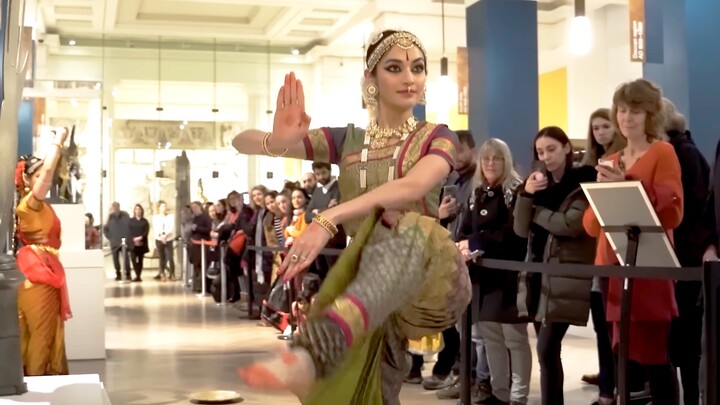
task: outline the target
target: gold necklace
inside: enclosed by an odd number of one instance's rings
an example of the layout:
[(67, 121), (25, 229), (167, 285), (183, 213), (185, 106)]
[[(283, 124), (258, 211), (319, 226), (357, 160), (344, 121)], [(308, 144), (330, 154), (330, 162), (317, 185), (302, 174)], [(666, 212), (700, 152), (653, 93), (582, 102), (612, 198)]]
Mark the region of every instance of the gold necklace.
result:
[(371, 140), (370, 145), (373, 149), (381, 148), (387, 145), (388, 140), (392, 138), (400, 138), (414, 131), (417, 125), (417, 120), (414, 116), (410, 116), (399, 128), (380, 128), (375, 120), (370, 122), (366, 130), (367, 134)]

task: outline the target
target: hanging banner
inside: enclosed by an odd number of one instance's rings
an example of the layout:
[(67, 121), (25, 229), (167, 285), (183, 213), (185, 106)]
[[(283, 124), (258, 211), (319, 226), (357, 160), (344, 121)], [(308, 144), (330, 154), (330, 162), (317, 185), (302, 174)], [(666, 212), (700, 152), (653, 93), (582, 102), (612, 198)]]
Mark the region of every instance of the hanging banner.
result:
[(457, 52), (457, 72), (458, 94), (458, 113), (462, 115), (467, 115), (469, 112), (469, 80), (468, 55), (467, 48), (463, 47), (458, 47)]
[(630, 38), (631, 62), (637, 62), (646, 63), (646, 48), (645, 43), (646, 39), (645, 20), (645, 0), (629, 0), (630, 26)]

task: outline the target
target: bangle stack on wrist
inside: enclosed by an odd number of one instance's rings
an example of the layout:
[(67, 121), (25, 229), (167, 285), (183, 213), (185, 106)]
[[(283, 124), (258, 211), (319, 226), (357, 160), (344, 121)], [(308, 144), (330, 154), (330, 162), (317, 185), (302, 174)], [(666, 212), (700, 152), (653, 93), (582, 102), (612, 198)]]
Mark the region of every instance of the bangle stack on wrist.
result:
[(262, 141), (262, 146), (263, 152), (267, 155), (271, 157), (283, 157), (287, 154), (288, 150), (287, 148), (282, 152), (279, 154), (275, 154), (270, 151), (268, 147), (269, 139), (272, 134), (271, 132), (268, 132), (264, 137)]
[(338, 227), (334, 224), (324, 216), (322, 214), (318, 214), (313, 218), (313, 222), (317, 223), (317, 224), (330, 233), (331, 237), (334, 237), (338, 232)]

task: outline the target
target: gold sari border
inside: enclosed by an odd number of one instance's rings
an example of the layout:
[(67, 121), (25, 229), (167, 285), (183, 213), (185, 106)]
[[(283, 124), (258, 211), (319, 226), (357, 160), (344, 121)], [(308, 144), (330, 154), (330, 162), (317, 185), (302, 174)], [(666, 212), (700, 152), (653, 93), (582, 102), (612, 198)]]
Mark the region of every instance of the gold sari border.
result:
[(322, 128), (310, 130), (307, 135), (303, 140), (307, 160), (330, 163), (335, 163), (339, 160), (336, 154), (336, 148), (329, 128), (324, 127)]
[(398, 174), (397, 178), (402, 178), (406, 174), (403, 169), (404, 169), (404, 164), (405, 158), (412, 144), (418, 140), (421, 142), (425, 142), (427, 138), (431, 135), (438, 126), (435, 124), (425, 122), (424, 125), (420, 126), (413, 132), (404, 145), (400, 154), (397, 161), (398, 162), (397, 173)]
[(31, 249), (37, 253), (44, 252), (51, 254), (55, 256), (59, 256), (59, 250), (47, 245), (33, 244), (29, 245)]
[(355, 336), (359, 336), (363, 334), (367, 331), (369, 324), (369, 318), (367, 310), (357, 297), (349, 294), (345, 294), (334, 301), (331, 307), (328, 309), (327, 316), (337, 324), (342, 329), (345, 336), (347, 346), (351, 347)]

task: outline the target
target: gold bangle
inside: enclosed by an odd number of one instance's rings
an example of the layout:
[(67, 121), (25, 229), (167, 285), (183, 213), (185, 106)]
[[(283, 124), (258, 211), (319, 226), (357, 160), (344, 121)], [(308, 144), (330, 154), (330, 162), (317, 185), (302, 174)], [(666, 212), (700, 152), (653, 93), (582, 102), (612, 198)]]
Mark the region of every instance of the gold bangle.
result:
[(333, 238), (338, 232), (338, 227), (334, 224), (323, 215), (322, 214), (318, 214), (313, 218), (313, 222), (317, 223), (317, 224), (330, 233)]
[(61, 143), (57, 142), (52, 144), (52, 145), (56, 146), (60, 149), (63, 149), (64, 147)]
[(267, 132), (262, 141), (262, 146), (263, 152), (267, 155), (271, 157), (284, 157), (287, 153), (289, 148), (285, 148), (285, 150), (279, 154), (275, 154), (270, 151), (268, 147), (269, 139), (272, 134), (271, 132)]

